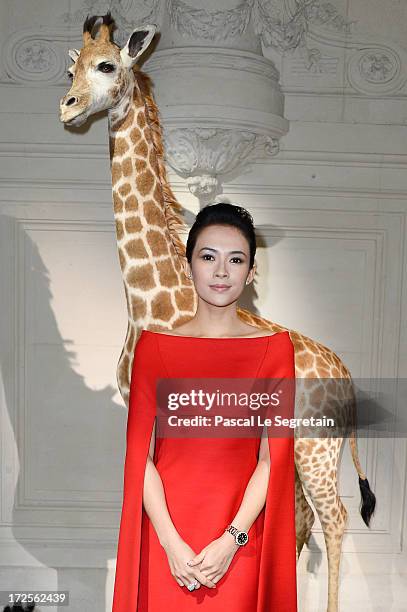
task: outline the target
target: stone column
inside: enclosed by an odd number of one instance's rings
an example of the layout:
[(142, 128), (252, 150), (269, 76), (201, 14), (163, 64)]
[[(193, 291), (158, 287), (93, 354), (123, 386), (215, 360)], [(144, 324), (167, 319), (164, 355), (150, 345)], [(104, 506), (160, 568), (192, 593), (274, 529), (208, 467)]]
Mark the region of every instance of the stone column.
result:
[(284, 117), (284, 98), (279, 85), (279, 74), (274, 64), (263, 56), (260, 38), (254, 31), (252, 15), (253, 1), (222, 0), (218, 2), (211, 0), (168, 0), (162, 3), (156, 16), (161, 36), (155, 50), (144, 64), (143, 69), (152, 77), (155, 87), (155, 97), (161, 113), (167, 161), (178, 174), (185, 178), (192, 193), (199, 198), (201, 205), (213, 200), (222, 189), (222, 181), (242, 170), (248, 161), (258, 156), (273, 156), (279, 151), (279, 138), (288, 132), (288, 122)]

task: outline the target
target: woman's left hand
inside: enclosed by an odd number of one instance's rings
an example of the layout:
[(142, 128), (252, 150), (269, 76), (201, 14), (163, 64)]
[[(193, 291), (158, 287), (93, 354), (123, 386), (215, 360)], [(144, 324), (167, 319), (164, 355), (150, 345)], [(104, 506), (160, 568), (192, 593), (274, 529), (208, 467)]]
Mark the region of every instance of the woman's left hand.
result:
[(200, 564), (200, 571), (211, 580), (216, 583), (223, 577), (231, 563), (235, 553), (239, 547), (235, 542), (233, 537), (228, 533), (224, 533), (218, 538), (212, 541), (206, 546), (194, 557), (187, 564), (193, 566)]

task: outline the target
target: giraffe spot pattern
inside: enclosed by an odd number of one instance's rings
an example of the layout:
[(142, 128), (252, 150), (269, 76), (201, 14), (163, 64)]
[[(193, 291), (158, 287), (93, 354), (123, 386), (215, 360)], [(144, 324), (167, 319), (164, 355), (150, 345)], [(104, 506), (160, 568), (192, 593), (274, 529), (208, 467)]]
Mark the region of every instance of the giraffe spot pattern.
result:
[(133, 344), (135, 335), (134, 328), (131, 328), (127, 341), (126, 345), (126, 349), (128, 353), (130, 353), (132, 349)]
[(145, 170), (147, 166), (147, 164), (145, 160), (143, 159), (138, 159), (138, 157), (135, 161), (135, 166), (136, 172), (141, 172)]
[(118, 241), (119, 241), (123, 238), (124, 234), (123, 226), (122, 222), (118, 219), (116, 217), (115, 221), (116, 227), (116, 232)]
[(143, 112), (140, 112), (137, 117), (137, 122), (138, 126), (142, 129), (144, 128), (146, 124), (146, 120)]
[(121, 367), (119, 373), (119, 380), (120, 384), (124, 383), (124, 382), (129, 375), (128, 371), (130, 360), (129, 362), (129, 357), (126, 353), (122, 358), (121, 363)]
[(174, 287), (178, 282), (178, 276), (172, 262), (172, 259), (169, 257), (165, 259), (157, 261), (156, 265), (159, 275), (159, 280), (160, 286), (165, 287)]
[(148, 253), (145, 247), (143, 240), (140, 238), (136, 239), (133, 239), (127, 242), (124, 248), (129, 256), (129, 257), (137, 259), (148, 258)]
[(133, 143), (134, 144), (135, 144), (142, 138), (142, 134), (140, 130), (136, 127), (135, 127), (131, 130), (130, 134), (130, 138)]
[(177, 308), (182, 311), (183, 310), (190, 310), (190, 304), (193, 303), (193, 291), (189, 288), (185, 288), (181, 290), (176, 290), (174, 295)]
[(149, 163), (152, 168), (154, 168), (155, 171), (157, 171), (157, 169), (158, 163), (156, 154), (154, 148), (151, 148), (149, 152)]
[(151, 305), (151, 310), (152, 316), (155, 320), (159, 319), (163, 321), (169, 321), (172, 317), (174, 313), (174, 308), (172, 304), (170, 292), (165, 291), (161, 291), (153, 298)]
[(123, 176), (130, 176), (132, 173), (132, 161), (130, 157), (128, 157), (124, 159), (122, 163), (122, 168)]
[(142, 291), (146, 291), (155, 287), (155, 284), (153, 276), (153, 269), (151, 264), (149, 263), (143, 265), (137, 266), (133, 266), (129, 271), (127, 275), (127, 281), (130, 286), (134, 288), (140, 289)]
[(121, 195), (124, 196), (131, 192), (131, 187), (129, 183), (127, 182), (119, 187), (118, 190)]
[(144, 214), (147, 224), (151, 226), (155, 225), (163, 227), (165, 223), (165, 218), (163, 213), (161, 209), (156, 204), (153, 200), (147, 200), (144, 204)]
[(114, 213), (121, 213), (123, 210), (123, 201), (117, 192), (113, 192), (113, 199)]
[[(186, 323), (191, 320), (191, 315), (182, 315), (175, 320), (173, 324), (174, 327), (178, 327), (178, 326), (183, 324)], [(187, 307), (190, 308), (190, 306)]]
[(112, 181), (112, 185), (114, 185), (122, 176), (122, 170), (121, 166), (122, 165), (117, 162), (113, 162), (111, 167)]
[(136, 212), (138, 209), (138, 205), (139, 207), (138, 201), (135, 195), (133, 194), (129, 196), (128, 196), (125, 201), (125, 208), (126, 212)]
[(136, 176), (136, 181), (137, 187), (141, 195), (145, 196), (150, 193), (153, 187), (155, 180), (153, 175), (149, 169), (144, 172), (142, 172)]
[(168, 250), (168, 245), (166, 240), (164, 236), (160, 231), (149, 229), (146, 235), (146, 239), (151, 251), (153, 257), (158, 257), (164, 255), (168, 255), (169, 251)]
[(125, 228), (127, 233), (133, 233), (140, 232), (142, 229), (142, 225), (141, 221), (139, 217), (130, 217), (125, 219)]
[(122, 156), (128, 151), (129, 147), (129, 146), (125, 138), (122, 137), (118, 137), (114, 139), (112, 148), (114, 156)]
[(153, 198), (162, 208), (164, 203), (162, 190), (160, 185), (161, 184), (157, 183), (153, 193)]
[(143, 138), (134, 148), (134, 153), (138, 156), (144, 158), (148, 157), (148, 147), (146, 142)]
[(302, 361), (304, 369), (310, 369), (312, 368), (314, 364), (314, 360), (312, 354), (308, 353), (302, 355)]
[(131, 296), (131, 304), (132, 316), (133, 320), (144, 318), (147, 314), (147, 309), (146, 300), (141, 298), (138, 296)]

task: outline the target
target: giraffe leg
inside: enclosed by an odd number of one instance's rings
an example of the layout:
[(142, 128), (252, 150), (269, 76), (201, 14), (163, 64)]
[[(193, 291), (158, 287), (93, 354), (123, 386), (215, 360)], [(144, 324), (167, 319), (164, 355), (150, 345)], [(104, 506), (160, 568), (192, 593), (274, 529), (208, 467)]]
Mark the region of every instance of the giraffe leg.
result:
[(347, 512), (339, 497), (335, 501), (334, 508), (337, 512), (338, 517), (337, 522), (334, 526), (327, 524), (323, 527), (325, 541), (327, 550), (329, 579), (328, 586), (328, 601), (327, 612), (337, 612), (338, 608), (339, 579), (340, 571), (340, 564), (342, 543), (347, 519)]
[(296, 467), (295, 469), (295, 504), (296, 510), (295, 515), (296, 519), (296, 536), (297, 558), (297, 562), (301, 553), (303, 546), (308, 543), (311, 533), (313, 524), (315, 520), (314, 513), (305, 496), (299, 476)]
[[(339, 496), (337, 488), (337, 465), (342, 439), (323, 440), (324, 450), (320, 445), (318, 440), (307, 440), (307, 453), (302, 455), (298, 468), (298, 473), (306, 492), (310, 497), (319, 517), (324, 536), (326, 546), (328, 563), (328, 597), (327, 612), (338, 612), (338, 593), (341, 549), (348, 513)], [(315, 449), (319, 445), (318, 455), (315, 454)], [(317, 461), (312, 460), (315, 456), (319, 457)]]

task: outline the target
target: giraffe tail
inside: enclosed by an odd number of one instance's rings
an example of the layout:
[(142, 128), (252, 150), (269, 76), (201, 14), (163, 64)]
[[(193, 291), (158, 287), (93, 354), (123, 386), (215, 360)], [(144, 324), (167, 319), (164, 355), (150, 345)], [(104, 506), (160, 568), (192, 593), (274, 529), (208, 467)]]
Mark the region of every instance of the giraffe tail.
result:
[(351, 404), (352, 424), (349, 441), (353, 462), (358, 473), (359, 479), (359, 486), (361, 494), (361, 502), (359, 508), (360, 513), (365, 524), (369, 527), (370, 520), (375, 510), (376, 504), (376, 497), (371, 489), (367, 478), (362, 469), (359, 459), (357, 443), (356, 410), (356, 400), (352, 386), (352, 400)]
[(350, 383), (349, 391), (350, 393), (350, 415), (351, 427), (349, 441), (350, 451), (352, 455), (353, 463), (359, 476), (359, 485), (360, 493), (362, 498), (359, 507), (359, 511), (366, 526), (369, 527), (370, 520), (376, 508), (376, 497), (370, 487), (369, 482), (360, 464), (359, 458), (357, 436), (357, 403), (352, 378), (349, 372), (348, 383)]
[(369, 528), (370, 519), (374, 512), (376, 504), (376, 498), (375, 494), (371, 491), (369, 483), (367, 478), (362, 479), (359, 475), (359, 487), (361, 492), (362, 502), (361, 500), (360, 512), (363, 520)]

